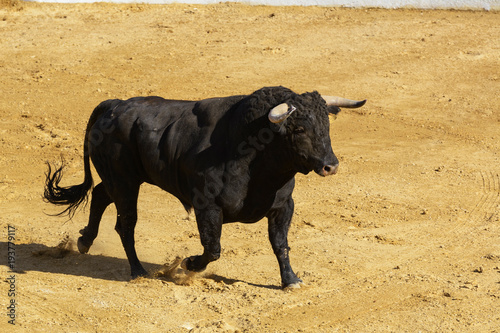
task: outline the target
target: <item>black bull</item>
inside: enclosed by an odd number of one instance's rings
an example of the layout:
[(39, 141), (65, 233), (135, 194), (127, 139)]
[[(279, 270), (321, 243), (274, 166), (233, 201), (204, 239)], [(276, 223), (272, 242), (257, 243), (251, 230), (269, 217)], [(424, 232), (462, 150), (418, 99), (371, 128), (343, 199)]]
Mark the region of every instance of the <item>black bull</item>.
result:
[(165, 100), (159, 97), (139, 97), (126, 100), (106, 100), (96, 107), (87, 124), (84, 148), (84, 163), (85, 175), (83, 184), (67, 187), (58, 186), (62, 176), (62, 166), (52, 173), (50, 165), (47, 175), (44, 197), (50, 203), (69, 206), (62, 212), (72, 216), (79, 205), (85, 201), (93, 185), (89, 158), (103, 181), (93, 188), (88, 225), (81, 232), (82, 236), (78, 240), (79, 251), (86, 254), (97, 235), (100, 221), (107, 206), (114, 202), (117, 210), (116, 230), (119, 234), (130, 264), (132, 277), (147, 275), (135, 252), (134, 230), (137, 219), (137, 202), (140, 185), (145, 182), (156, 185), (177, 197), (187, 210), (194, 209), (201, 241), (204, 248), (204, 254), (187, 258), (181, 263), (185, 269), (198, 272), (204, 270), (208, 263), (219, 258), (221, 250), (220, 241), (222, 224), (232, 222), (254, 223), (267, 216), (269, 239), (279, 264), (283, 287), (298, 286), (301, 282), (290, 266), (287, 236), (294, 208), (292, 194), (295, 184), (294, 177), (297, 172), (308, 174), (311, 170), (324, 177), (337, 172), (338, 161), (332, 150), (329, 134), (329, 113), (338, 113), (339, 107), (359, 107), (365, 103), (318, 95), (316, 92), (299, 95), (284, 87), (261, 88), (252, 94), (194, 101)]

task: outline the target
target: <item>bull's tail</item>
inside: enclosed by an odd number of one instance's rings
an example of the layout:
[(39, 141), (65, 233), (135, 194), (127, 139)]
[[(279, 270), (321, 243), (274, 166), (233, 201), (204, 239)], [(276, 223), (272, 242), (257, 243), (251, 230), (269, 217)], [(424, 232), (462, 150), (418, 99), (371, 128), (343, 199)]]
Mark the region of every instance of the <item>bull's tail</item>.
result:
[(104, 112), (108, 110), (108, 104), (104, 102), (95, 108), (89, 120), (86, 130), (84, 145), (84, 180), (81, 184), (65, 187), (59, 185), (63, 175), (64, 162), (53, 172), (51, 165), (47, 161), (48, 171), (46, 174), (46, 178), (43, 198), (45, 201), (56, 205), (69, 206), (55, 216), (68, 215), (70, 220), (80, 205), (87, 202), (89, 193), (93, 186), (93, 181), (91, 171), (88, 144), (91, 128), (97, 120)]
[(85, 166), (85, 177), (82, 184), (65, 187), (61, 187), (59, 184), (63, 175), (64, 162), (52, 173), (52, 166), (47, 161), (48, 171), (46, 174), (46, 179), (44, 193), (44, 199), (45, 201), (56, 205), (67, 206), (64, 210), (54, 215), (67, 215), (72, 218), (77, 209), (82, 203), (86, 203), (88, 198), (88, 193), (93, 185), (93, 180), (90, 171), (89, 159), (86, 155), (84, 160)]

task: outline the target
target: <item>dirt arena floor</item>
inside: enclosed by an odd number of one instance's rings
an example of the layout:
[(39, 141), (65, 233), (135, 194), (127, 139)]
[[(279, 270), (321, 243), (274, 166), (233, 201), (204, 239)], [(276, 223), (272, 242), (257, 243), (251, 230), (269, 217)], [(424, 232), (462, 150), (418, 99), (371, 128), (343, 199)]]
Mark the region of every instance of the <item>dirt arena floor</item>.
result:
[[(0, 9), (0, 207), (1, 211), (0, 258), (0, 332), (467, 332), (500, 332), (500, 100), (500, 12), (396, 10), (249, 6), (233, 4), (203, 6), (185, 5), (37, 4), (3, 0)], [(63, 186), (83, 181), (83, 134), (92, 109), (104, 99), (151, 95), (180, 99), (193, 99), (251, 93), (262, 86), (282, 85), (300, 93), (311, 91), (369, 101), (362, 109), (344, 110), (331, 123), (332, 148), (341, 161), (339, 174), (325, 179), (314, 174), (298, 175), (295, 193), (296, 209), (290, 235), (292, 265), (307, 286), (291, 291), (281, 291), (278, 266), (267, 237), (267, 222), (224, 225), (222, 239), (223, 255), (203, 273), (189, 277), (177, 268), (170, 277), (161, 274), (176, 258), (202, 253), (196, 226), (175, 198), (152, 186), (142, 186), (136, 240), (139, 257), (153, 277), (129, 281), (129, 265), (114, 226), (116, 210), (111, 206), (104, 216), (99, 235), (87, 256), (74, 251), (74, 244), (88, 217), (88, 210), (78, 212), (72, 220), (50, 216), (59, 209), (42, 201), (45, 161), (59, 162), (61, 154), (68, 164)], [(15, 328), (8, 323), (11, 303), (15, 305)], [(9, 235), (15, 238), (12, 256), (8, 257)]]

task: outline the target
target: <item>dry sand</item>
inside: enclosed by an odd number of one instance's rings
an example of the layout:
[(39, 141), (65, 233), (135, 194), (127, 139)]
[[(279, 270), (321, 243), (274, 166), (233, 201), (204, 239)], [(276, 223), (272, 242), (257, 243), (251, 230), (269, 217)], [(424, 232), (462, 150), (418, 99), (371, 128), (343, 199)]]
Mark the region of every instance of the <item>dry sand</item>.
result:
[[(0, 332), (13, 332), (6, 309), (11, 299), (16, 300), (16, 332), (414, 332), (498, 332), (500, 325), (500, 142), (499, 84), (500, 52), (500, 17), (498, 12), (396, 10), (250, 6), (227, 4), (204, 6), (185, 5), (41, 4), (3, 0), (0, 9), (0, 221), (2, 228), (0, 243)], [(101, 100), (151, 94), (176, 99), (193, 99), (251, 93), (262, 86), (283, 85), (297, 92), (313, 91), (369, 101), (363, 109), (343, 110), (331, 124), (332, 147), (341, 161), (340, 173), (330, 178), (298, 175), (295, 193), (296, 209), (290, 235), (292, 266), (308, 286), (291, 292), (281, 291), (278, 266), (267, 238), (267, 223), (224, 225), (222, 238), (223, 256), (203, 273), (189, 277), (174, 269), (175, 276), (129, 280), (129, 266), (114, 227), (116, 211), (110, 207), (104, 216), (98, 238), (87, 256), (72, 251), (80, 229), (87, 224), (88, 210), (78, 212), (72, 221), (47, 215), (59, 211), (41, 200), (46, 161), (59, 161), (61, 153), (68, 163), (65, 185), (80, 183), (83, 178), (82, 153), (84, 128), (93, 109)], [(142, 187), (136, 241), (139, 257), (150, 272), (158, 272), (179, 257), (198, 254), (202, 251), (195, 223), (172, 196), (151, 186)], [(15, 273), (9, 272), (7, 264), (7, 224), (15, 227)], [(10, 275), (15, 275), (15, 297), (8, 297)]]

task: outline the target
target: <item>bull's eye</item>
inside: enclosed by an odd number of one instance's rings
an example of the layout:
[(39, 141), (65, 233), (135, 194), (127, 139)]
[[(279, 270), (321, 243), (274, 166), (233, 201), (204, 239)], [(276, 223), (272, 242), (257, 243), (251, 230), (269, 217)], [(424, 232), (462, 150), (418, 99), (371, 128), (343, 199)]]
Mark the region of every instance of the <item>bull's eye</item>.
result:
[(302, 127), (296, 127), (298, 128), (294, 129), (294, 134), (301, 134), (305, 133), (305, 129)]

